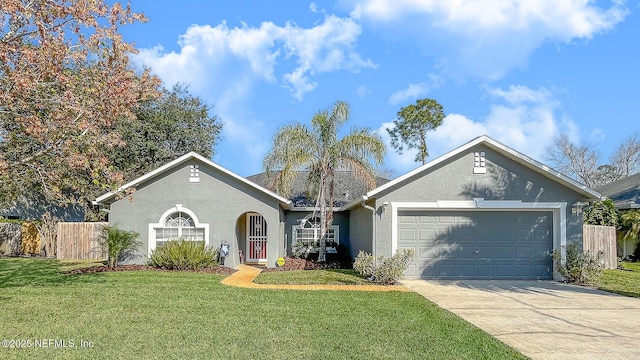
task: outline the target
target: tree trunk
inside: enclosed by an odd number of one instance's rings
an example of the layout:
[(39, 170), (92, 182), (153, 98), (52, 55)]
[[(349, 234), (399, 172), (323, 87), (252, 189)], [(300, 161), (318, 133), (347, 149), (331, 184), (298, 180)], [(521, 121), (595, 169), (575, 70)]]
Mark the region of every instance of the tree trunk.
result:
[[(327, 210), (325, 188), (325, 180), (321, 178), (320, 183), (321, 181), (320, 193), (318, 198), (320, 205), (320, 234), (318, 256), (318, 262), (326, 262), (326, 232)], [(324, 173), (320, 176), (324, 177)]]

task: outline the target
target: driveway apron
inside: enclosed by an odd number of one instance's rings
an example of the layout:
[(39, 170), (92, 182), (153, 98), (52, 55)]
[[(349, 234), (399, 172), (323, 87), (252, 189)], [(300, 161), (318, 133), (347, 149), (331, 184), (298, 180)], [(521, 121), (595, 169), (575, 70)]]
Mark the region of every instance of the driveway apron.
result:
[(440, 306), (456, 314), (533, 359), (640, 359), (640, 346), (638, 340), (640, 333), (640, 299), (621, 296), (597, 290), (549, 281), (508, 281), (486, 280), (440, 281), (406, 280), (402, 283)]

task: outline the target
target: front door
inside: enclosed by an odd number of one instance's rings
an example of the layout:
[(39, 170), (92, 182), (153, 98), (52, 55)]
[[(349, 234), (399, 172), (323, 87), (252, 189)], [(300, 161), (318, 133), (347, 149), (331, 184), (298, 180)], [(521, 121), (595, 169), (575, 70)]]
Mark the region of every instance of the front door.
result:
[(265, 262), (267, 259), (267, 225), (263, 216), (256, 213), (249, 213), (247, 216), (247, 257), (246, 262)]

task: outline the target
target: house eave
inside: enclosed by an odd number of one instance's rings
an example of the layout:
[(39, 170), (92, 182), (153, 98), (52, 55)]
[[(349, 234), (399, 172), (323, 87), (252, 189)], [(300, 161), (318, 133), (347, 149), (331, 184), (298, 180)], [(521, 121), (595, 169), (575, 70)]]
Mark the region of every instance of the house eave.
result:
[[(307, 212), (320, 211), (320, 207), (294, 207), (292, 206), (287, 209), (293, 212)], [(333, 207), (332, 206), (331, 211), (335, 212), (339, 212), (343, 210), (343, 207)]]
[(117, 190), (106, 193), (96, 198), (95, 202), (101, 204), (110, 204), (117, 195), (130, 188), (135, 188), (145, 181), (148, 181), (170, 169), (192, 159), (196, 159), (217, 170), (231, 177), (236, 180), (264, 193), (269, 196), (277, 200), (284, 207), (290, 207), (291, 203), (291, 200), (285, 198), (268, 189), (265, 188), (229, 170), (194, 152), (190, 152), (148, 173), (140, 177), (121, 186)]
[(406, 180), (426, 171), (475, 146), (481, 144), (485, 145), (515, 161), (583, 195), (585, 201), (596, 201), (602, 198), (600, 193), (582, 184), (529, 157), (498, 142), (485, 135), (483, 135), (409, 172), (365, 194), (366, 197), (374, 197), (378, 194), (386, 190), (394, 187)]

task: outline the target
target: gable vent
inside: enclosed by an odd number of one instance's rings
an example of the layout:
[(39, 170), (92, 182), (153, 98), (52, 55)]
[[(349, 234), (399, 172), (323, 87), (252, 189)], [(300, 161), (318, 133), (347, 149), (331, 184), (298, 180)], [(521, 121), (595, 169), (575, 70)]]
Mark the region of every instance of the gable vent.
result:
[(200, 181), (199, 172), (199, 165), (191, 165), (190, 168), (190, 173), (189, 182), (192, 183), (196, 183)]
[(486, 174), (486, 167), (485, 154), (484, 150), (479, 152), (474, 152), (474, 162), (473, 173), (476, 174)]

